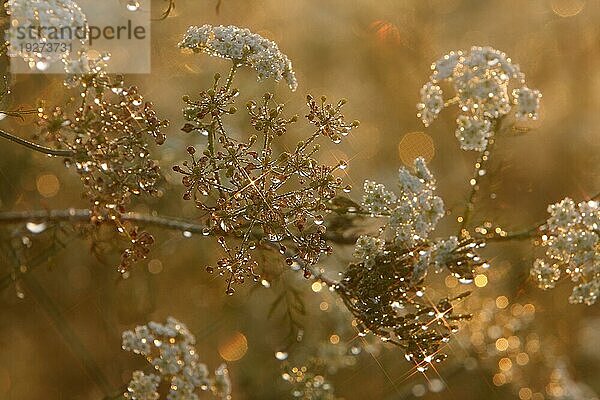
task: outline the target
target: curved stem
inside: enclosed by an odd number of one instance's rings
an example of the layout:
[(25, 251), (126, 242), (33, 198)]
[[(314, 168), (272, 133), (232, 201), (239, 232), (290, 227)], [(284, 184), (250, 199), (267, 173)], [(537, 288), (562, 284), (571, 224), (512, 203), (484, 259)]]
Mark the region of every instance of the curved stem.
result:
[(11, 134), (0, 129), (0, 137), (7, 139), (30, 149), (38, 152), (53, 156), (70, 157), (76, 153), (72, 150), (58, 149), (54, 149), (42, 146)]
[(475, 165), (475, 169), (472, 177), (470, 181), (471, 189), (463, 214), (461, 217), (462, 218), (458, 233), (458, 237), (468, 237), (468, 225), (475, 205), (476, 195), (479, 189), (479, 179), (485, 175), (485, 168), (489, 161), (491, 152), (495, 141), (494, 137), (491, 137), (486, 145), (484, 150), (480, 155)]
[(238, 64), (234, 61), (227, 78), (225, 86), (226, 90), (229, 90), (233, 81), (233, 79), (237, 70), (238, 66)]
[[(0, 212), (0, 223), (52, 222), (88, 223), (90, 219), (91, 213), (89, 209), (80, 209), (68, 208), (70, 209), (50, 210), (12, 211), (4, 212)], [(180, 219), (171, 217), (165, 217), (129, 212), (121, 215), (121, 219), (125, 221), (137, 222), (161, 227), (172, 230), (187, 231), (193, 233), (201, 233), (205, 226), (200, 224), (190, 223)]]

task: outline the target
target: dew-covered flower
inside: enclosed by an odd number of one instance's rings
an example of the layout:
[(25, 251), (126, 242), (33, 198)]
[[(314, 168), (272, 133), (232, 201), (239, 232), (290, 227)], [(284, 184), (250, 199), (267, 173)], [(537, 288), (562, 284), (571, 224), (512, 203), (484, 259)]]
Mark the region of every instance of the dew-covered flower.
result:
[(515, 114), (518, 119), (523, 119), (530, 118), (534, 120), (538, 119), (538, 113), (540, 101), (542, 96), (539, 90), (531, 89), (525, 86), (524, 87), (513, 90), (513, 102), (516, 107), (516, 112)]
[[(432, 74), (429, 81), (421, 88), (421, 100), (417, 105), (417, 115), (427, 127), (432, 122), (446, 105), (457, 103), (460, 111), (456, 135), (460, 142), (462, 150), (484, 151), (486, 142), (493, 134), (492, 130), (499, 119), (509, 113), (514, 106), (516, 116), (520, 119), (526, 118), (537, 119), (540, 93), (525, 86), (525, 79), (518, 67), (504, 53), (489, 47), (473, 47), (468, 51), (450, 52), (432, 64)], [(444, 99), (440, 85), (446, 81), (454, 90), (454, 97)], [(520, 88), (511, 91), (515, 84)]]
[[(306, 118), (314, 127), (313, 132), (290, 151), (280, 151), (276, 146), (275, 140), (286, 132), (297, 119), (295, 115), (286, 119), (284, 105), (275, 103), (272, 94), (265, 94), (260, 101), (250, 101), (247, 106), (252, 127), (262, 138), (252, 135), (246, 141), (229, 134), (222, 124), (223, 115), (234, 113), (233, 103), (238, 93), (219, 86), (216, 78), (213, 89), (201, 93), (200, 100), (185, 99), (184, 117), (189, 121), (182, 129), (187, 132), (198, 131), (209, 136), (209, 146), (199, 155), (195, 147), (188, 147), (188, 153), (191, 159), (173, 167), (175, 171), (181, 174), (185, 200), (192, 200), (205, 217), (206, 234), (214, 233), (220, 236), (217, 240), (225, 254), (214, 266), (208, 266), (206, 271), (224, 276), (228, 279), (226, 293), (233, 294), (235, 286), (249, 279), (260, 281), (259, 263), (252, 257), (258, 249), (257, 242), (270, 242), (277, 246), (289, 265), (299, 262), (303, 265), (305, 274), (310, 277), (310, 265), (316, 264), (321, 256), (332, 252), (332, 248), (325, 239), (325, 218), (328, 203), (339, 193), (350, 191), (350, 186), (344, 183), (338, 171), (347, 168), (347, 162), (342, 160), (333, 165), (321, 164), (316, 156), (319, 147), (315, 142), (326, 136), (336, 144), (356, 126), (358, 122), (347, 122), (342, 112), (345, 101), (329, 104), (322, 96), (319, 105), (310, 95), (307, 100), (309, 110)], [(218, 140), (212, 139), (211, 135), (218, 136)]]
[(530, 273), (537, 282), (539, 286), (543, 289), (550, 289), (555, 287), (557, 281), (560, 279), (561, 275), (560, 269), (554, 267), (544, 260), (539, 258), (534, 261), (533, 266), (530, 271)]
[(448, 297), (442, 298), (436, 304), (422, 298), (425, 294), (424, 280), (430, 269), (436, 272), (447, 271), (465, 284), (473, 281), (475, 269), (486, 264), (476, 251), (482, 244), (470, 239), (459, 240), (456, 236), (439, 239), (432, 238), (431, 234), (445, 211), (443, 200), (435, 194), (436, 183), (423, 158), (416, 158), (413, 169), (401, 168), (398, 174), (398, 191), (392, 192), (383, 185), (368, 181), (364, 185), (365, 193), (362, 200), (364, 210), (386, 221), (376, 235), (361, 235), (355, 245), (354, 257), (361, 261), (350, 264), (343, 274), (343, 278), (335, 289), (358, 322), (358, 327), (362, 334), (372, 332), (384, 341), (397, 345), (405, 351), (407, 360), (415, 363), (418, 371), (425, 371), (429, 364), (443, 360), (445, 356), (439, 352), (441, 345), (449, 340), (450, 334), (458, 330), (457, 321), (469, 317), (455, 312), (453, 301), (463, 298), (466, 294), (453, 298)]
[(417, 117), (421, 118), (423, 124), (427, 127), (435, 120), (444, 107), (443, 93), (440, 87), (431, 82), (427, 82), (422, 88), (420, 92), (421, 98), (421, 102), (417, 106)]
[(577, 283), (569, 300), (573, 303), (583, 303), (590, 305), (596, 302), (600, 293), (600, 233), (597, 229), (600, 225), (600, 207), (598, 201), (588, 201), (577, 204), (568, 197), (548, 207), (549, 217), (542, 232), (541, 245), (545, 250), (545, 258), (536, 259), (530, 273), (541, 288), (546, 289), (552, 288), (561, 276), (568, 276), (572, 281)]
[(364, 193), (361, 205), (374, 216), (389, 216), (387, 227), (394, 232), (394, 241), (403, 246), (410, 247), (427, 236), (435, 227), (438, 221), (443, 215), (445, 211), (442, 199), (434, 194), (435, 188), (435, 181), (423, 158), (419, 156), (414, 163), (414, 173), (403, 167), (399, 169), (398, 180), (398, 194), (389, 190), (383, 185), (367, 180), (364, 184)]
[(431, 77), (432, 82), (436, 83), (442, 80), (450, 78), (453, 74), (455, 69), (461, 58), (463, 54), (461, 51), (456, 52), (452, 51), (445, 55), (432, 64), (431, 67), (433, 73)]
[(260, 80), (273, 77), (276, 81), (284, 79), (292, 91), (297, 89), (297, 81), (291, 62), (287, 56), (280, 51), (276, 43), (246, 29), (235, 26), (214, 26), (205, 24), (206, 25), (189, 27), (178, 47), (191, 49), (196, 52), (202, 52), (210, 55), (232, 60), (235, 64), (248, 66), (256, 70)]
[(82, 83), (86, 76), (95, 75), (103, 79), (107, 79), (106, 76), (107, 63), (110, 58), (110, 53), (105, 53), (95, 56), (91, 56), (89, 52), (85, 51), (80, 51), (76, 57), (66, 57), (63, 59), (64, 69), (67, 75), (64, 82), (66, 87), (73, 88)]
[(160, 382), (160, 377), (154, 374), (145, 374), (141, 371), (134, 371), (130, 382), (127, 387), (127, 392), (123, 393), (126, 399), (137, 400), (159, 400), (159, 395), (157, 391)]
[(363, 186), (364, 193), (362, 203), (366, 210), (373, 215), (383, 214), (390, 211), (391, 207), (395, 203), (397, 199), (395, 194), (387, 189), (384, 184), (378, 184), (372, 181), (366, 180)]
[[(88, 36), (88, 25), (86, 16), (77, 3), (72, 0), (9, 0), (4, 4), (11, 19), (11, 28), (7, 29), (8, 55), (12, 57), (18, 56), (23, 58), (31, 67), (42, 71), (47, 69), (51, 63), (58, 61), (68, 56), (72, 45), (77, 42), (83, 43)], [(34, 40), (38, 43), (51, 43), (51, 46), (26, 46)], [(21, 34), (24, 28), (33, 38), (25, 37)], [(60, 51), (56, 51), (55, 43), (61, 44)]]
[(195, 345), (195, 338), (184, 324), (169, 316), (165, 324), (153, 322), (136, 327), (134, 331), (125, 331), (122, 336), (123, 340), (122, 349), (143, 355), (152, 366), (157, 374), (146, 375), (140, 371), (134, 371), (132, 379), (124, 396), (129, 399), (136, 400), (156, 400), (160, 397), (156, 391), (161, 381), (169, 383), (169, 391), (165, 400), (198, 400), (198, 391), (209, 391), (218, 399), (230, 399), (231, 385), (227, 369), (224, 364), (217, 368), (214, 378), (210, 378), (208, 370), (205, 364), (199, 362), (199, 358)]
[(477, 117), (473, 117), (462, 115), (457, 118), (457, 128), (455, 134), (459, 141), (461, 149), (466, 150), (470, 150), (483, 151), (486, 147), (492, 134), (490, 130), (491, 124), (489, 120), (485, 119), (480, 119)]
[(368, 267), (374, 262), (375, 258), (383, 249), (385, 242), (380, 238), (367, 235), (361, 235), (358, 239), (355, 245), (355, 250), (353, 256), (364, 261), (366, 266)]

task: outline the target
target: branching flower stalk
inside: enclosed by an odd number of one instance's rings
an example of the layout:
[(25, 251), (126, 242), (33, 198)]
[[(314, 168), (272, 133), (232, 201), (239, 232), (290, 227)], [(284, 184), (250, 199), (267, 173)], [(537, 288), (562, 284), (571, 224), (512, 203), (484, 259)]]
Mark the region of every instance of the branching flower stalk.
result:
[[(270, 41), (246, 30), (235, 27), (214, 26), (190, 27), (179, 46), (231, 60), (232, 65), (225, 84), (220, 84), (220, 75), (216, 74), (212, 88), (201, 92), (196, 100), (185, 95), (184, 118), (188, 121), (181, 129), (186, 132), (198, 132), (208, 137), (207, 149), (198, 157), (195, 147), (187, 148), (191, 159), (173, 169), (183, 175), (182, 183), (187, 188), (182, 198), (194, 201), (197, 208), (202, 211), (206, 222), (205, 234), (215, 233), (220, 236), (218, 242), (226, 255), (215, 264), (206, 268), (210, 272), (216, 271), (227, 278), (227, 294), (234, 294), (234, 284), (241, 284), (247, 277), (256, 281), (260, 279), (259, 267), (250, 254), (264, 241), (278, 243), (281, 254), (288, 253), (287, 246), (291, 246), (293, 253), (285, 257), (288, 265), (301, 260), (306, 276), (310, 276), (309, 266), (317, 263), (321, 254), (331, 253), (331, 248), (325, 241), (324, 215), (327, 211), (327, 203), (340, 192), (350, 190), (335, 173), (347, 167), (344, 161), (332, 166), (320, 165), (315, 156), (319, 149), (314, 143), (319, 137), (327, 137), (338, 144), (359, 122), (346, 122), (341, 110), (345, 101), (330, 105), (323, 96), (319, 102), (308, 95), (308, 120), (316, 129), (305, 141), (299, 142), (294, 151), (275, 154), (274, 143), (276, 139), (286, 133), (290, 125), (298, 120), (298, 116), (284, 117), (284, 104), (277, 104), (268, 92), (260, 101), (250, 101), (247, 106), (251, 124), (258, 135), (251, 135), (247, 141), (236, 139), (225, 127), (224, 118), (237, 113), (234, 103), (239, 94), (232, 86), (236, 71), (241, 66), (248, 66), (256, 70), (260, 79), (271, 77), (285, 80), (293, 91), (297, 87), (295, 76), (288, 58)], [(236, 242), (227, 237), (238, 237)]]

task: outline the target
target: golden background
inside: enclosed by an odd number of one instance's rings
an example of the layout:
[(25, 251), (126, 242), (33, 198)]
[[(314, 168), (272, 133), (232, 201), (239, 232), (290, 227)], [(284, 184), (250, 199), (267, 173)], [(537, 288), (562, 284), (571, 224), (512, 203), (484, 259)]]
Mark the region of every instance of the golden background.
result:
[[(323, 144), (322, 158), (351, 160), (347, 180), (355, 186), (351, 196), (359, 200), (364, 178), (393, 184), (398, 167), (423, 154), (438, 181), (438, 192), (453, 213), (442, 222), (440, 232), (454, 232), (455, 218), (465, 201), (475, 154), (461, 151), (454, 136), (456, 111), (448, 109), (426, 130), (414, 114), (420, 88), (429, 76), (431, 63), (447, 52), (482, 44), (505, 51), (526, 75), (528, 85), (543, 92), (540, 118), (527, 134), (499, 139), (476, 218), (515, 231), (545, 218), (547, 205), (568, 195), (578, 201), (598, 192), (600, 152), (600, 2), (596, 0), (437, 0), (433, 1), (371, 0), (221, 0), (176, 0), (176, 8), (168, 19), (152, 23), (152, 75), (128, 77), (170, 122), (167, 143), (154, 151), (166, 176), (164, 196), (134, 209), (193, 219), (196, 210), (181, 199), (182, 187), (170, 167), (184, 159), (186, 145), (201, 145), (203, 138), (181, 132), (181, 95), (194, 95), (211, 84), (214, 72), (227, 73), (228, 63), (200, 55), (182, 54), (176, 45), (187, 26), (207, 23), (244, 26), (275, 41), (293, 62), (300, 83), (297, 93), (271, 81), (256, 83), (253, 71), (244, 70), (235, 81), (241, 92), (238, 107), (242, 112), (246, 101), (272, 90), (290, 113), (305, 114), (304, 94), (349, 99), (345, 115), (362, 123), (341, 145)], [(88, 356), (99, 366), (113, 394), (129, 380), (132, 370), (144, 366), (141, 357), (120, 351), (120, 332), (151, 320), (163, 321), (169, 314), (186, 323), (195, 336), (201, 359), (214, 369), (223, 360), (228, 361), (236, 399), (278, 399), (290, 397), (274, 354), (284, 346), (288, 327), (279, 317), (267, 318), (268, 309), (285, 284), (306, 292), (305, 340), (288, 351), (306, 353), (316, 341), (347, 342), (356, 339), (347, 334), (350, 321), (334, 304), (332, 296), (289, 272), (269, 288), (247, 286), (232, 297), (225, 297), (223, 281), (205, 273), (204, 266), (215, 259), (217, 249), (210, 239), (151, 229), (158, 240), (148, 260), (137, 265), (128, 280), (119, 280), (110, 255), (105, 264), (89, 254), (90, 242), (73, 238), (63, 249), (41, 253), (43, 262), (30, 274), (53, 302), (49, 306), (32, 294), (32, 284), (14, 283), (0, 292), (0, 399), (102, 399), (103, 391), (83, 366)], [(567, 357), (572, 374), (600, 392), (599, 306), (569, 305), (569, 283), (547, 293), (540, 290), (527, 278), (533, 256), (528, 245), (500, 246), (481, 292), (493, 299), (501, 295), (536, 306), (535, 329), (553, 344), (543, 351)], [(86, 206), (77, 175), (59, 162), (3, 141), (0, 162), (0, 211)], [(410, 368), (399, 349), (387, 348), (361, 352), (356, 364), (330, 376), (338, 395), (347, 399), (412, 399), (411, 388), (437, 374), (406, 376)], [(466, 351), (452, 341), (448, 360), (437, 370), (448, 386), (442, 393), (426, 393), (426, 399), (515, 399), (508, 387), (495, 385), (490, 374), (479, 369), (449, 373), (448, 367)], [(22, 75), (13, 78), (13, 106), (34, 107), (39, 99), (56, 100), (65, 96), (58, 77)], [(35, 128), (31, 121), (3, 120), (0, 127), (30, 138)], [(341, 266), (350, 260), (351, 249), (341, 248), (323, 264)], [(285, 135), (282, 146), (291, 146), (309, 132), (298, 128)], [(242, 117), (235, 115), (228, 123), (240, 135), (250, 132)], [(85, 356), (65, 338), (65, 325), (81, 340)], [(15, 267), (0, 256), (3, 275)], [(157, 15), (166, 2), (153, 1), (153, 10)], [(531, 377), (542, 390), (547, 377)]]

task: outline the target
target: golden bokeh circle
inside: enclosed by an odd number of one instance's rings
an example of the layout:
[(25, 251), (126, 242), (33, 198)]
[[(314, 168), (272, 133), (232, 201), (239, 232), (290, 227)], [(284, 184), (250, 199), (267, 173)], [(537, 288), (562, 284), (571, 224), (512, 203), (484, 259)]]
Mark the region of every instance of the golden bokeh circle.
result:
[(39, 193), (44, 197), (48, 198), (56, 196), (60, 189), (60, 183), (57, 177), (53, 174), (46, 173), (48, 174), (42, 174), (37, 177), (36, 182), (36, 186)]
[(576, 15), (580, 13), (583, 9), (585, 5), (585, 0), (552, 0), (551, 7), (554, 13), (561, 17), (571, 17)]
[(412, 132), (404, 134), (398, 145), (399, 156), (403, 164), (407, 166), (412, 166), (416, 157), (423, 157), (428, 163), (432, 160), (435, 154), (435, 148), (433, 140), (430, 135), (423, 132)]
[(221, 357), (226, 361), (235, 361), (239, 360), (244, 357), (248, 349), (248, 343), (245, 335), (240, 332), (235, 332), (234, 334), (223, 339), (220, 343), (218, 347), (218, 351)]

